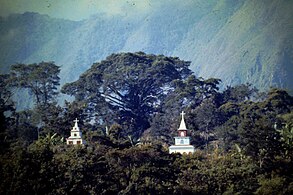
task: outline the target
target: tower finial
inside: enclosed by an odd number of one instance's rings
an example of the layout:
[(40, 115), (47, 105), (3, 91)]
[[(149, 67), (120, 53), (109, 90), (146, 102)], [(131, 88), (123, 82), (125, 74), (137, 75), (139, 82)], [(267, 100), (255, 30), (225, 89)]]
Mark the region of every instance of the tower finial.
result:
[(73, 127), (78, 127), (78, 124), (79, 120), (77, 118), (73, 121), (75, 122), (75, 126)]
[(184, 118), (185, 112), (183, 110), (180, 114), (182, 117), (183, 120)]
[(177, 130), (187, 130), (186, 125), (184, 120), (184, 116), (185, 114), (183, 110), (180, 115), (182, 116), (182, 117), (179, 129)]

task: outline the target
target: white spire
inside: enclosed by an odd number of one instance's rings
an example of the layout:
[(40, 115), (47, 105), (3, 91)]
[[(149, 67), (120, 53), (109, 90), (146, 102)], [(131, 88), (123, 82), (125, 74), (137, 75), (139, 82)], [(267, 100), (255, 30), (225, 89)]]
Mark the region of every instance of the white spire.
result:
[(78, 128), (78, 124), (79, 120), (77, 120), (77, 118), (73, 121), (75, 122), (75, 126), (73, 127)]
[(85, 142), (82, 138), (82, 133), (79, 128), (78, 125), (79, 120), (76, 118), (77, 119), (73, 120), (75, 122), (74, 126), (71, 131), (70, 133), (70, 137), (68, 137), (66, 142), (67, 142), (68, 145), (78, 145), (82, 144), (81, 145), (85, 144)]
[(75, 124), (71, 131), (80, 131), (79, 126), (78, 128), (78, 124), (79, 120), (77, 118), (74, 120)]
[(186, 125), (184, 120), (184, 116), (185, 114), (183, 110), (181, 114), (182, 117), (179, 129), (177, 130), (187, 130)]

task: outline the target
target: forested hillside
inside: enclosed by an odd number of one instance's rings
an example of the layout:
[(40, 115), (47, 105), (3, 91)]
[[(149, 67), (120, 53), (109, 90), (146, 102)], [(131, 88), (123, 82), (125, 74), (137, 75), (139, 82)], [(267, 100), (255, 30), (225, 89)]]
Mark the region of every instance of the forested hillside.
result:
[[(78, 22), (56, 19), (34, 13), (17, 14), (4, 18), (0, 18), (0, 59), (1, 71), (9, 71), (9, 66), (16, 63), (33, 63), (43, 61), (53, 61), (62, 67), (60, 75), (62, 84), (73, 81), (93, 63), (101, 60), (112, 53), (121, 52), (132, 52), (141, 51), (149, 53), (177, 56), (188, 61), (192, 61), (190, 68), (198, 76), (205, 78), (214, 77), (222, 79), (224, 85), (234, 85), (249, 82), (261, 90), (265, 90), (272, 86), (293, 90), (292, 81), (292, 58), (293, 32), (292, 28), (293, 14), (293, 2), (286, 0), (254, 0), (250, 1), (244, 0), (187, 0), (183, 2), (178, 0), (166, 3), (152, 2), (145, 12), (141, 12), (134, 14), (127, 13), (115, 15), (98, 14), (88, 19)], [(134, 4), (132, 9), (137, 9)]]
[[(59, 93), (61, 67), (53, 62), (46, 62), (13, 65), (9, 73), (0, 75), (0, 156), (0, 194), (254, 194), (293, 194), (293, 98), (284, 89), (272, 88), (265, 93), (247, 83), (234, 86), (225, 86), (224, 90), (218, 90), (222, 81), (217, 78), (203, 78), (195, 76), (190, 69), (191, 62), (174, 57), (137, 52), (111, 54), (103, 60), (95, 63), (76, 80), (61, 87), (61, 92), (74, 97), (73, 102), (65, 102), (64, 106), (57, 105), (57, 98)], [(190, 155), (168, 154), (168, 147), (174, 143), (173, 137), (177, 135), (181, 111), (185, 111), (187, 128), (196, 152)], [(32, 95), (35, 107), (22, 111), (16, 111), (12, 95), (16, 89), (27, 89)], [(66, 145), (65, 139), (69, 137), (74, 118), (79, 118), (79, 125), (86, 141), (85, 145)]]

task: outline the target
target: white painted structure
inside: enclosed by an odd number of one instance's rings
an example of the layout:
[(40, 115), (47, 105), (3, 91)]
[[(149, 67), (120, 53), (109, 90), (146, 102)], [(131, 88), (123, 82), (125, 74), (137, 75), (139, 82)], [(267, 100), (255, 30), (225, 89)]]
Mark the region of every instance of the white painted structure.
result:
[(71, 131), (71, 134), (69, 138), (67, 138), (67, 141), (66, 141), (68, 145), (81, 145), (85, 144), (85, 142), (82, 138), (82, 133), (79, 128), (78, 125), (78, 120), (76, 119), (74, 120), (75, 124)]
[(184, 117), (185, 113), (183, 112), (181, 113), (182, 117), (181, 122), (178, 131), (178, 136), (173, 138), (175, 138), (175, 145), (170, 146), (169, 148), (169, 152), (170, 154), (173, 153), (190, 154), (194, 153), (194, 150), (195, 152), (194, 146), (190, 145), (190, 137), (187, 136), (187, 130), (186, 125), (184, 119)]

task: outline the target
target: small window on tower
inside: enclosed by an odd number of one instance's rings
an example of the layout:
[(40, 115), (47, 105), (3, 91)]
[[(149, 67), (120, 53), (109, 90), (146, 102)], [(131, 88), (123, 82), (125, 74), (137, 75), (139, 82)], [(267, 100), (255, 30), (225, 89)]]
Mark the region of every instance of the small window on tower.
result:
[(182, 138), (180, 141), (180, 144), (184, 144), (184, 140)]
[(77, 134), (74, 134), (74, 136), (77, 136)]

